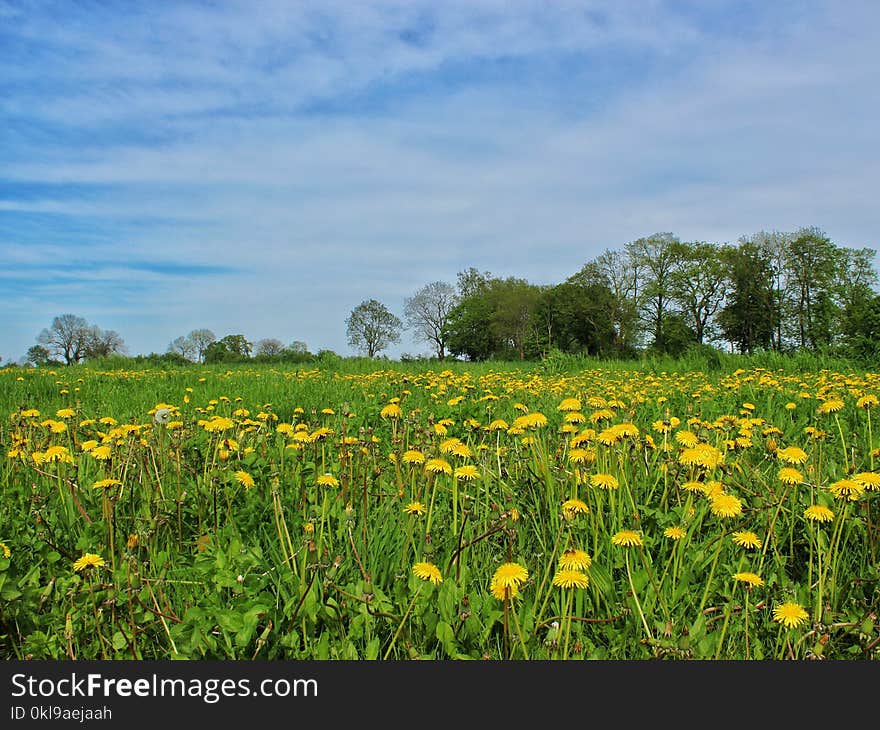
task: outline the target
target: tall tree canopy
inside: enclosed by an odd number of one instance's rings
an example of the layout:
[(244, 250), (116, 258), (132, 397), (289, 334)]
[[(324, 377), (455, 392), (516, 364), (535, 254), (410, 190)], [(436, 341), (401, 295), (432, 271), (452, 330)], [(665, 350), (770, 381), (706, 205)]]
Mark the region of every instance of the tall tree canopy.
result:
[(353, 347), (372, 358), (393, 343), (399, 342), (402, 325), (402, 321), (383, 304), (374, 298), (362, 302), (353, 309), (346, 321), (348, 342)]

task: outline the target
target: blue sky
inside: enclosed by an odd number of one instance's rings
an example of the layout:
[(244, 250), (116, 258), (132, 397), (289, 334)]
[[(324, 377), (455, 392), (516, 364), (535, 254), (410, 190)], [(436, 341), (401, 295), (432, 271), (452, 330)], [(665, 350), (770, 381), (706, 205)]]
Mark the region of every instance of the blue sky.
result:
[[(0, 1), (0, 357), (19, 359), (56, 315), (70, 312), (122, 335), (131, 354), (165, 351), (173, 338), (202, 327), (255, 340), (272, 337), (348, 354), (344, 318), (362, 299), (377, 298), (401, 316), (405, 298), (429, 281), (449, 281), (468, 266), (541, 284), (561, 282), (598, 254), (654, 232), (669, 231), (686, 240), (731, 241), (756, 232), (818, 226), (841, 246), (878, 248), (880, 68), (875, 55), (880, 6), (876, 2), (570, 1), (437, 0), (198, 2)], [(429, 351), (406, 334), (388, 355)]]

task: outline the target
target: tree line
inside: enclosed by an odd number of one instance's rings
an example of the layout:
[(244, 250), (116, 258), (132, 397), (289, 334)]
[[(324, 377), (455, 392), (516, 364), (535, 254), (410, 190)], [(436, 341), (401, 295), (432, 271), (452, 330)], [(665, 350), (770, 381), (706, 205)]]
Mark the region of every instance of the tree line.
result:
[[(735, 244), (682, 240), (671, 233), (656, 233), (604, 251), (562, 282), (542, 286), (518, 277), (502, 277), (471, 267), (459, 272), (455, 284), (441, 281), (429, 282), (405, 300), (401, 319), (376, 298), (363, 301), (353, 309), (345, 321), (348, 344), (371, 359), (399, 340), (405, 328), (439, 360), (452, 357), (470, 360), (536, 360), (554, 351), (611, 358), (629, 358), (647, 354), (679, 356), (692, 347), (713, 346), (749, 354), (764, 350), (790, 354), (798, 351), (829, 352), (862, 362), (876, 362), (880, 354), (880, 299), (874, 249), (837, 246), (821, 229), (811, 227), (789, 232), (762, 232), (741, 237)], [(162, 358), (179, 362), (305, 362), (336, 353), (325, 349), (314, 355), (301, 340), (286, 344), (272, 337), (252, 342), (240, 333), (217, 338), (210, 329), (197, 329), (172, 341)], [(76, 363), (89, 358), (125, 353), (125, 344), (117, 332), (103, 330), (72, 314), (55, 317), (52, 326), (42, 331), (25, 359), (32, 364)]]
[(877, 361), (880, 332), (880, 309), (873, 249), (838, 246), (821, 229), (811, 227), (789, 232), (760, 232), (731, 243), (682, 240), (671, 233), (657, 233), (627, 243), (622, 249), (607, 249), (565, 280), (553, 285), (536, 285), (521, 277), (501, 277), (471, 267), (458, 273), (456, 285), (437, 281), (425, 286), (405, 301), (405, 324), (376, 300), (361, 303), (348, 320), (349, 343), (371, 356), (398, 339), (404, 325), (432, 348), (434, 356), (442, 360), (447, 354), (471, 360), (505, 359), (536, 360), (554, 351), (624, 359), (645, 354), (680, 356), (691, 347), (710, 346), (749, 354), (761, 351), (792, 353), (799, 351), (829, 352), (860, 361)]

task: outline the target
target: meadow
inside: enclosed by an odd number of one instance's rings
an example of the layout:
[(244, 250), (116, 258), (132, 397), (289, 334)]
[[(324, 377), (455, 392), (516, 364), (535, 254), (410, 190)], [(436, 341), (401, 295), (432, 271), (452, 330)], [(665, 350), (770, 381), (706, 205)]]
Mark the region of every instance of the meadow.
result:
[(668, 368), (357, 361), (330, 366), (194, 366), (174, 369), (10, 368), (0, 371), (0, 489), (0, 657), (10, 659), (440, 659), (545, 660), (875, 659), (880, 657), (878, 531), (880, 373), (788, 367)]

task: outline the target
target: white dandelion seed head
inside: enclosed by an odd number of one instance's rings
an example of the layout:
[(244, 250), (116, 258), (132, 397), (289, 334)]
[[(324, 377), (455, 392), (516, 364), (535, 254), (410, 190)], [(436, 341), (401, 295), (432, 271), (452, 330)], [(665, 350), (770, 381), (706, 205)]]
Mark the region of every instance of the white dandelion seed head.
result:
[(171, 417), (171, 412), (169, 408), (164, 407), (156, 410), (154, 415), (154, 419), (156, 423), (162, 425), (166, 425), (170, 421)]

